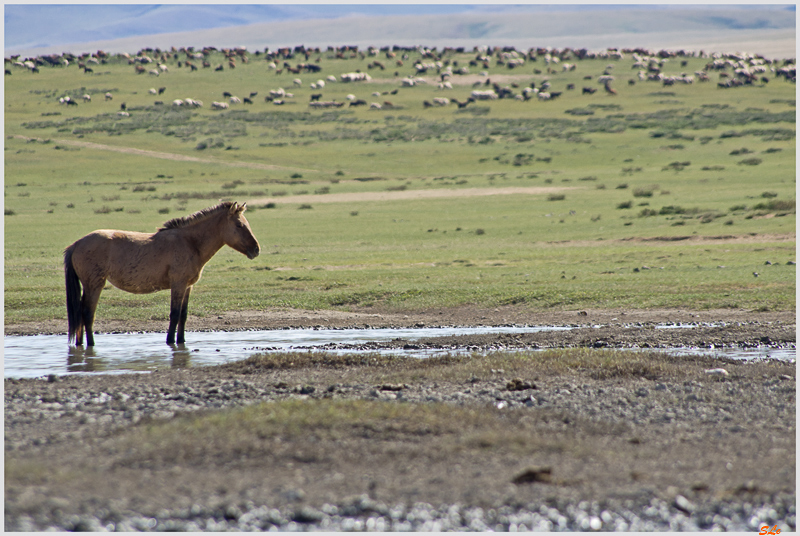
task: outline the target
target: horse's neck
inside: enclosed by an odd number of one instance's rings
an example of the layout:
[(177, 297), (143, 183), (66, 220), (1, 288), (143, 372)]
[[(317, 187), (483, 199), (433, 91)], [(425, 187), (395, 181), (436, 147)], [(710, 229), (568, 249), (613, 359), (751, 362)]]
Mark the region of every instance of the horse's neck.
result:
[(218, 218), (226, 216), (224, 214), (220, 216), (209, 218), (203, 221), (198, 222), (181, 229), (187, 240), (193, 243), (198, 251), (205, 265), (225, 244), (221, 234), (219, 230), (220, 226)]

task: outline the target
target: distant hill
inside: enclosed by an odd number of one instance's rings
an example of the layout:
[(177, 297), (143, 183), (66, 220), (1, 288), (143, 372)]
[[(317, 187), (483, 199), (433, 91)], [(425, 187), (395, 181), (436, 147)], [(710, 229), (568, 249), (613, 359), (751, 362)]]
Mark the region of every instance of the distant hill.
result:
[[(432, 12), (427, 14), (402, 14), (401, 6), (374, 5), (373, 15), (354, 15), (332, 18), (335, 12), (324, 5), (240, 6), (201, 5), (151, 6), (127, 5), (118, 22), (83, 34), (89, 39), (76, 44), (38, 46), (6, 47), (5, 55), (16, 53), (24, 55), (102, 50), (109, 52), (133, 52), (146, 47), (214, 46), (219, 47), (245, 46), (250, 50), (300, 45), (325, 47), (331, 45), (382, 46), (386, 45), (467, 46), (482, 45), (527, 47), (536, 46), (606, 48), (610, 47), (681, 48), (692, 50), (754, 52), (777, 58), (796, 57), (796, 35), (794, 6), (669, 6), (613, 6), (587, 11), (575, 6), (568, 10), (546, 11), (554, 6), (493, 6), (500, 9), (489, 10), (490, 6), (475, 6), (467, 12), (440, 13), (435, 11), (466, 7), (444, 5), (428, 6)], [(107, 35), (124, 35), (126, 25), (152, 22), (152, 34), (112, 39)], [(210, 20), (222, 21), (227, 25), (184, 31)], [(277, 21), (240, 24), (266, 15)], [(6, 5), (6, 30), (14, 15)], [(80, 6), (88, 9), (102, 6)]]

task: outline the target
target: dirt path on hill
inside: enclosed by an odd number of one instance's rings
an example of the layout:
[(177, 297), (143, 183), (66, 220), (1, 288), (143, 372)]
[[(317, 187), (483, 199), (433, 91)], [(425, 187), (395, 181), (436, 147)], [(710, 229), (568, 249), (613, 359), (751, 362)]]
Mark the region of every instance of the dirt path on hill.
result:
[(253, 199), (247, 201), (252, 205), (271, 202), (290, 203), (331, 203), (372, 201), (370, 202), (389, 201), (453, 198), (502, 195), (542, 195), (574, 189), (576, 187), (508, 187), (504, 188), (467, 188), (453, 189), (443, 188), (427, 190), (412, 190), (344, 193), (283, 196)]
[[(53, 143), (73, 146), (90, 149), (131, 154), (152, 158), (208, 164), (223, 166), (267, 170), (276, 170), (306, 172), (313, 172), (318, 170), (298, 168), (251, 162), (238, 162), (222, 161), (214, 159), (197, 157), (186, 155), (147, 150), (130, 147), (123, 147), (78, 140), (60, 139), (50, 139)], [(28, 141), (38, 139), (17, 135), (16, 138)]]

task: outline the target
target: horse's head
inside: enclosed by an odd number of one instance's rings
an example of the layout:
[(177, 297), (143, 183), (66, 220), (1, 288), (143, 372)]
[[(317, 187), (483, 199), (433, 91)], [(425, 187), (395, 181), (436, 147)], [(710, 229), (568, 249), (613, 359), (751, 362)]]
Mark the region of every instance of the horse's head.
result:
[(252, 231), (248, 222), (243, 213), (246, 211), (246, 203), (240, 205), (234, 201), (230, 207), (227, 216), (228, 223), (224, 235), (225, 244), (252, 259), (258, 256), (260, 252), (260, 246)]

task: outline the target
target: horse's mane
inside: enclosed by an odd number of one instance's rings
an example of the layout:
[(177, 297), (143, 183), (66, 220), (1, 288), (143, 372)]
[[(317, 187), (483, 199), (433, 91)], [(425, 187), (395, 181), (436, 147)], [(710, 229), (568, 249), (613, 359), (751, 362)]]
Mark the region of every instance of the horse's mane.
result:
[(164, 223), (162, 227), (157, 230), (160, 231), (182, 228), (195, 223), (202, 221), (223, 211), (229, 211), (234, 202), (226, 201), (213, 206), (205, 208), (190, 215), (172, 219)]

